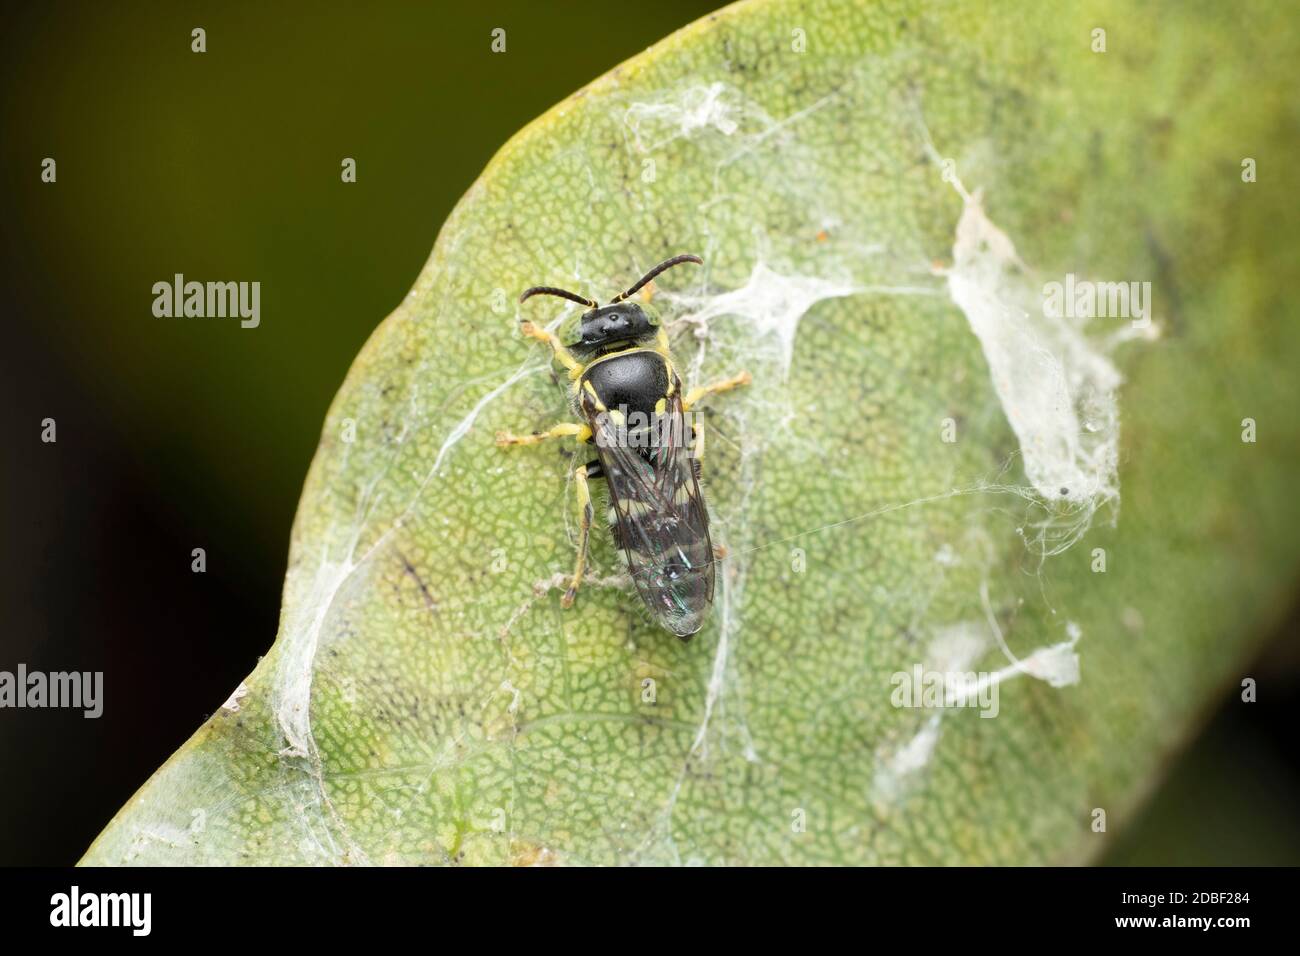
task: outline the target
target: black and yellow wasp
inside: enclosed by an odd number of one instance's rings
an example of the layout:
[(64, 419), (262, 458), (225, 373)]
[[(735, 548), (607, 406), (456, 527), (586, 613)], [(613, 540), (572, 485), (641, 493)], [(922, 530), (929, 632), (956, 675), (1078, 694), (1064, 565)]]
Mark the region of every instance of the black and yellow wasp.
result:
[(575, 469), (579, 517), (578, 552), (573, 577), (561, 605), (571, 607), (583, 577), (593, 510), (587, 481), (604, 477), (610, 492), (609, 522), (616, 545), (625, 552), (633, 581), (655, 620), (684, 641), (701, 628), (712, 603), (714, 587), (714, 554), (709, 533), (707, 509), (698, 484), (704, 436), (701, 422), (688, 425), (686, 416), (701, 398), (750, 383), (749, 372), (685, 393), (670, 354), (667, 332), (651, 306), (627, 300), (664, 271), (684, 262), (703, 263), (696, 255), (679, 255), (662, 262), (605, 306), (566, 290), (545, 286), (529, 288), (520, 295), (520, 303), (536, 295), (553, 295), (590, 307), (582, 316), (579, 340), (565, 346), (554, 333), (526, 320), (520, 325), (524, 335), (549, 344), (557, 361), (568, 371), (573, 411), (586, 423), (561, 423), (544, 432), (521, 436), (500, 433), (495, 437), (499, 446), (534, 444), (552, 438), (571, 436), (596, 447), (598, 459), (580, 464)]

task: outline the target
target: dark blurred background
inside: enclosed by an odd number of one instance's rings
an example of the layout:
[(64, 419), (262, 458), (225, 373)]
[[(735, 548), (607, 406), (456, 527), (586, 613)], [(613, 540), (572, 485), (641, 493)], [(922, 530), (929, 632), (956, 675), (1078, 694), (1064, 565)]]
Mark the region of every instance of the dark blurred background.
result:
[[(108, 819), (246, 675), (274, 639), (292, 515), (327, 406), (368, 334), (408, 291), (452, 207), (500, 145), (524, 124), (594, 77), (715, 7), (709, 0), (657, 0), (653, 3), (330, 4), (46, 4), (0, 14), (0, 319), (0, 422), (4, 462), (0, 472), (0, 669), (105, 671), (105, 711), (98, 721), (67, 711), (0, 710), (0, 865), (74, 863)], [(1251, 673), (1260, 681), (1260, 703), (1207, 702), (1208, 731), (1193, 742), (1102, 859), (1122, 863), (1300, 863), (1300, 756), (1292, 729), (1299, 703), (1295, 612)], [(180, 272), (193, 279), (261, 281), (262, 325), (245, 331), (233, 320), (154, 319), (151, 286)], [(58, 443), (40, 442), (41, 420), (56, 419)], [(207, 573), (191, 573), (191, 550), (206, 548)], [(344, 157), (357, 161), (357, 183), (339, 180)], [(206, 30), (207, 53), (191, 53), (193, 28)], [(46, 156), (57, 160), (57, 183), (39, 178)], [(506, 52), (491, 52), (491, 31), (506, 29)]]

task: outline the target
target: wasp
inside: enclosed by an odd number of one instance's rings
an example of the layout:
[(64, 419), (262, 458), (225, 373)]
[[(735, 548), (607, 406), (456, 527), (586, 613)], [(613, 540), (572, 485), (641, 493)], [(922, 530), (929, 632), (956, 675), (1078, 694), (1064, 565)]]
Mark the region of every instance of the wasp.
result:
[(561, 602), (566, 609), (573, 604), (585, 571), (589, 535), (594, 513), (589, 482), (604, 478), (609, 492), (609, 525), (616, 545), (625, 553), (630, 575), (655, 621), (685, 641), (702, 627), (712, 603), (714, 590), (714, 552), (710, 537), (707, 508), (698, 484), (705, 441), (703, 423), (686, 417), (703, 398), (751, 383), (749, 372), (685, 392), (670, 353), (668, 335), (659, 315), (649, 304), (629, 299), (666, 270), (683, 263), (703, 264), (701, 257), (685, 254), (666, 259), (603, 307), (593, 300), (559, 288), (538, 285), (521, 293), (520, 304), (536, 295), (557, 296), (589, 308), (582, 316), (578, 340), (564, 345), (556, 334), (529, 321), (521, 322), (522, 334), (547, 344), (568, 374), (570, 404), (582, 423), (566, 422), (530, 435), (497, 434), (496, 443), (501, 447), (536, 444), (553, 438), (572, 437), (595, 448), (596, 456), (574, 469), (579, 525), (578, 548), (573, 576)]

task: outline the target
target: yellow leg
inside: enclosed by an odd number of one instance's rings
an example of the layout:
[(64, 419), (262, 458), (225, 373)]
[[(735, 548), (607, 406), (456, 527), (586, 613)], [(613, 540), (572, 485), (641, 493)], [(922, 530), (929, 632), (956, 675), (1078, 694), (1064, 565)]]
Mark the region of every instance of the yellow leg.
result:
[(561, 423), (546, 431), (520, 436), (505, 432), (498, 432), (495, 437), (495, 441), (498, 446), (504, 447), (512, 445), (527, 445), (536, 444), (548, 439), (572, 436), (583, 442), (587, 441), (591, 436), (591, 430), (589, 426), (575, 423)]
[(743, 371), (733, 377), (705, 386), (694, 388), (683, 398), (683, 410), (688, 411), (701, 400), (709, 395), (725, 392), (752, 382), (752, 377), (748, 371)]
[(570, 585), (563, 596), (561, 602), (562, 607), (567, 608), (572, 606), (584, 574), (590, 528), (593, 520), (593, 511), (587, 479), (587, 465), (582, 465), (575, 470), (574, 475), (577, 488), (577, 501), (579, 516), (579, 531), (578, 552), (573, 575)]
[(555, 334), (530, 321), (523, 321), (520, 326), (521, 332), (526, 336), (546, 343), (553, 351), (555, 357), (568, 371), (571, 378), (576, 378), (581, 372), (582, 366), (565, 347)]

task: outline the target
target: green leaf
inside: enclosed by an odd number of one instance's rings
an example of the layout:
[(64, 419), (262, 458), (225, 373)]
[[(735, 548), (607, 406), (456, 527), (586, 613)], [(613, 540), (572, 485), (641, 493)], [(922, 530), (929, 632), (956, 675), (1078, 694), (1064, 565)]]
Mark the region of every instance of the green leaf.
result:
[[(1216, 696), (1237, 685), (1298, 573), (1300, 506), (1293, 492), (1300, 318), (1279, 280), (1297, 261), (1294, 82), (1300, 42), (1282, 5), (793, 2), (740, 3), (677, 33), (564, 102), (506, 144), (452, 214), (411, 294), (365, 346), (329, 413), (298, 513), (276, 644), (232, 699), (148, 782), (91, 847), (84, 863), (1020, 863), (1087, 860), (1103, 845), (1096, 809), (1118, 827)], [(605, 300), (665, 256), (690, 250), (706, 260), (663, 275), (653, 301), (672, 322), (677, 363), (691, 386), (749, 368), (753, 386), (709, 400), (704, 486), (722, 559), (713, 619), (687, 644), (656, 628), (626, 585), (609, 535), (594, 534), (591, 575), (572, 610), (559, 605), (574, 553), (572, 441), (500, 450), (494, 432), (537, 430), (570, 416), (544, 348), (518, 335), (521, 318), (573, 327), (579, 309), (549, 298), (514, 304), (524, 286), (554, 283)], [(1054, 317), (1043, 287), (1066, 280), (1149, 283), (1150, 319)], [(895, 707), (915, 670), (981, 673), (985, 707)], [(1244, 158), (1257, 161), (1258, 182), (1242, 181)]]

